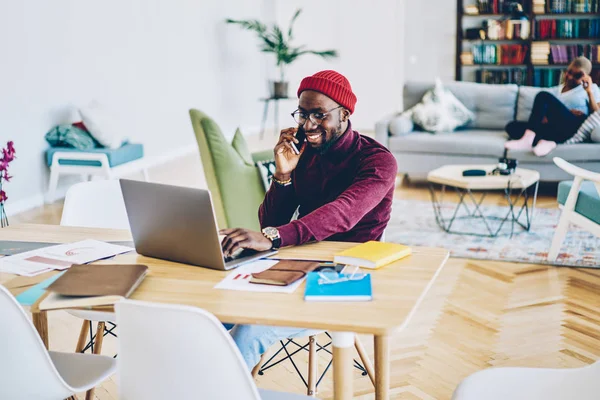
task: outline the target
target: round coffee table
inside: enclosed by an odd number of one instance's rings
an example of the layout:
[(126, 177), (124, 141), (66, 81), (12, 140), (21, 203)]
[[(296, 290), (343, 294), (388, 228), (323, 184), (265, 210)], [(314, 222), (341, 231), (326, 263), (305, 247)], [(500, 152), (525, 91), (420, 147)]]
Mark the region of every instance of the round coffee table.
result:
[[(446, 165), (429, 172), (427, 179), (429, 183), (429, 187), (436, 220), (441, 229), (449, 233), (472, 235), (487, 237), (497, 237), (507, 220), (511, 225), (510, 236), (513, 236), (515, 223), (525, 230), (530, 231), (539, 183), (539, 172), (533, 170), (518, 168), (510, 175), (490, 175), (495, 165)], [(483, 201), (489, 192), (502, 191), (507, 202), (508, 209), (505, 215), (497, 216), (485, 215), (481, 207)], [(466, 220), (472, 220), (472, 223), (483, 223), (488, 234), (483, 234), (475, 232), (451, 229), (457, 219)], [(443, 209), (445, 192), (455, 192), (460, 200), (452, 212), (444, 214)], [(463, 176), (462, 172), (469, 169), (479, 169), (487, 171), (485, 176)], [(462, 208), (467, 213), (460, 213)]]

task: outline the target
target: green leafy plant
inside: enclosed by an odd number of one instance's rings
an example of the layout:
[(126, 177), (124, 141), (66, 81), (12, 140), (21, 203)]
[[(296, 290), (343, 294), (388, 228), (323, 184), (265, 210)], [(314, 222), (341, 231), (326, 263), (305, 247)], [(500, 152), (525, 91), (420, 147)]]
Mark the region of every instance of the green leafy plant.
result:
[(294, 14), (292, 18), (286, 35), (278, 25), (274, 24), (270, 27), (257, 20), (240, 20), (226, 19), (227, 23), (240, 25), (243, 28), (256, 33), (261, 41), (261, 51), (267, 53), (274, 53), (277, 61), (277, 66), (280, 71), (280, 79), (284, 82), (285, 74), (285, 67), (295, 61), (299, 57), (308, 54), (320, 56), (326, 59), (337, 57), (338, 53), (334, 50), (325, 50), (321, 51), (307, 50), (304, 45), (293, 47), (291, 43), (293, 39), (293, 27), (294, 23), (303, 9), (298, 9)]

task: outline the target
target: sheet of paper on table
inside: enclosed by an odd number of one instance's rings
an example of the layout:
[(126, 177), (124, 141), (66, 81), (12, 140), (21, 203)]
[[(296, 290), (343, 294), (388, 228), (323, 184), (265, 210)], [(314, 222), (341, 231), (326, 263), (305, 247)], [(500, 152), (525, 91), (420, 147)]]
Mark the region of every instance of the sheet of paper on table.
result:
[(259, 284), (250, 283), (251, 274), (261, 272), (273, 266), (278, 263), (278, 260), (272, 260), (262, 259), (242, 265), (231, 272), (220, 282), (214, 287), (218, 289), (259, 292), (284, 293), (293, 293), (301, 284), (305, 278), (299, 280), (288, 286), (282, 286)]
[(12, 273), (25, 276), (33, 276), (53, 270), (63, 270), (68, 268), (74, 264), (83, 264), (111, 257), (134, 250), (132, 247), (117, 245), (91, 239), (78, 242), (47, 247), (18, 254), (0, 259), (0, 272)]

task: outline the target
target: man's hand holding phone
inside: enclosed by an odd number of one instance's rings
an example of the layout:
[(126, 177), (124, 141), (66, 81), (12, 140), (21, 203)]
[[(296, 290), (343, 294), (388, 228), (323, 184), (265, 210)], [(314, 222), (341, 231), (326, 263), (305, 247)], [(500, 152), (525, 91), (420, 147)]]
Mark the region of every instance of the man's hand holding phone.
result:
[(276, 166), (275, 178), (281, 181), (285, 181), (289, 179), (292, 172), (296, 167), (306, 145), (304, 139), (302, 128), (287, 128), (281, 131), (280, 137), (278, 142), (274, 149), (274, 155)]

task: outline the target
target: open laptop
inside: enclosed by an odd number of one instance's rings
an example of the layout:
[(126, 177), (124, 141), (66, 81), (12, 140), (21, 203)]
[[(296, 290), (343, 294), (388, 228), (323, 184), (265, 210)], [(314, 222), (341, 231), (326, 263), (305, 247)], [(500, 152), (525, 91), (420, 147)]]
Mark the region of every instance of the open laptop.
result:
[(206, 190), (121, 179), (120, 184), (136, 250), (141, 255), (221, 270), (229, 270), (245, 263), (275, 254), (274, 250), (258, 252), (253, 250), (245, 249), (233, 257), (225, 258), (222, 251), (216, 220), (209, 191)]

